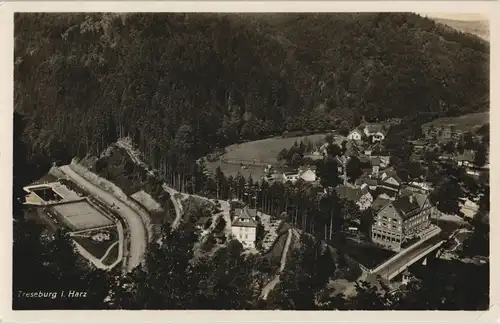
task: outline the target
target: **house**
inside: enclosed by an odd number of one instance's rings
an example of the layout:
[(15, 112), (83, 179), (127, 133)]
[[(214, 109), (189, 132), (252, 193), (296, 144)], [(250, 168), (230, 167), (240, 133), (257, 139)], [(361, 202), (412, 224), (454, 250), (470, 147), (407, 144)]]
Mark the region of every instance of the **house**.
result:
[(235, 216), (233, 220), (231, 225), (232, 233), (238, 241), (240, 241), (245, 248), (255, 248), (256, 233), (257, 227), (256, 214), (256, 210), (246, 207), (244, 208), (235, 210)]
[(374, 198), (376, 199), (372, 202), (371, 209), (376, 213), (390, 203), (393, 200), (386, 199), (382, 197), (378, 196), (380, 197)]
[(389, 166), (390, 162), (390, 156), (378, 156), (378, 157), (380, 160), (380, 168), (385, 168)]
[(319, 160), (324, 159), (325, 155), (320, 151), (315, 151), (304, 155), (304, 158), (307, 158), (312, 160), (315, 161)]
[(454, 159), (454, 155), (449, 153), (444, 153), (438, 156), (438, 160), (443, 161), (450, 161)]
[(301, 170), (299, 173), (299, 178), (307, 182), (312, 182), (316, 181), (317, 177), (316, 176), (316, 172), (314, 168), (308, 168), (304, 170)]
[(358, 128), (356, 128), (350, 132), (347, 136), (347, 139), (350, 140), (357, 141), (361, 141), (363, 138), (363, 131)]
[(415, 194), (411, 194), (402, 196), (380, 208), (376, 214), (372, 228), (372, 241), (386, 249), (398, 252), (401, 250), (403, 243), (416, 237), (423, 233), (425, 229), (429, 227), (433, 209), (427, 195)]
[(412, 192), (424, 194), (429, 194), (432, 190), (432, 184), (423, 182), (409, 182), (401, 186), (401, 192)]
[(467, 168), (472, 167), (474, 167), (474, 152), (471, 150), (465, 150), (462, 154), (455, 157), (455, 160), (458, 166), (462, 166)]
[(299, 173), (296, 171), (290, 171), (288, 172), (284, 172), (282, 178), (283, 178), (283, 182), (287, 182), (289, 181), (293, 183), (297, 181), (299, 177)]
[(384, 171), (381, 176), (381, 180), (379, 183), (380, 185), (392, 188), (395, 188), (399, 190), (400, 185), (402, 184), (402, 180), (398, 176), (396, 171)]
[(399, 191), (397, 188), (393, 188), (385, 186), (378, 186), (373, 192), (373, 196), (378, 198), (379, 197), (389, 200), (395, 200), (399, 193)]
[(378, 157), (371, 157), (370, 159), (370, 163), (372, 167), (372, 175), (377, 175), (379, 172), (380, 167), (381, 163), (381, 159)]
[(459, 204), (461, 213), (466, 217), (472, 219), (476, 214), (479, 210), (479, 207), (477, 203), (467, 198), (463, 199), (460, 199), (460, 200)]
[(423, 152), (423, 151), (427, 145), (428, 144), (426, 140), (421, 139), (417, 139), (409, 142), (413, 145), (414, 152), (418, 154), (419, 153)]
[(467, 169), (466, 172), (468, 175), (476, 177), (479, 177), (480, 173), (478, 170), (472, 169)]
[(360, 178), (355, 181), (355, 186), (363, 188), (365, 186), (369, 186), (367, 187), (371, 190), (375, 190), (377, 188), (378, 184), (378, 180), (373, 178), (367, 177), (362, 177), (364, 178)]
[(339, 186), (334, 189), (340, 199), (345, 199), (351, 201), (355, 203), (359, 206), (360, 210), (364, 210), (371, 206), (373, 201), (373, 198), (369, 191), (367, 187), (362, 189), (358, 188), (354, 188), (347, 186)]
[(385, 136), (385, 132), (383, 128), (383, 125), (374, 123), (375, 124), (367, 124), (364, 129), (364, 133), (366, 137), (372, 137), (372, 142), (379, 142), (384, 140)]

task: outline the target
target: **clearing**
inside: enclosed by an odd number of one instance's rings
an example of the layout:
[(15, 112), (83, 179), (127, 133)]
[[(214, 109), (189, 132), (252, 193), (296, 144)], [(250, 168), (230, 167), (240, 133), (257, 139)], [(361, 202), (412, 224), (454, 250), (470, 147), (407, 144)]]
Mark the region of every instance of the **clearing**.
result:
[[(328, 133), (322, 133), (304, 136), (284, 137), (279, 136), (255, 141), (231, 145), (225, 148), (226, 152), (216, 162), (207, 162), (206, 166), (209, 171), (214, 172), (219, 165), (226, 176), (236, 176), (239, 172), (245, 177), (253, 176), (252, 178), (257, 179), (261, 177), (266, 164), (275, 164), (278, 162), (276, 157), (283, 148), (289, 149), (295, 142), (300, 143), (301, 140), (308, 139), (314, 143), (323, 139)], [(246, 169), (241, 169), (241, 164), (245, 165)]]
[(473, 113), (460, 116), (456, 117), (447, 117), (439, 118), (435, 120), (424, 125), (424, 127), (431, 125), (437, 128), (444, 126), (453, 126), (458, 131), (464, 132), (472, 130), (477, 127), (479, 127), (486, 123), (489, 123), (490, 119), (489, 112), (482, 112), (478, 113)]

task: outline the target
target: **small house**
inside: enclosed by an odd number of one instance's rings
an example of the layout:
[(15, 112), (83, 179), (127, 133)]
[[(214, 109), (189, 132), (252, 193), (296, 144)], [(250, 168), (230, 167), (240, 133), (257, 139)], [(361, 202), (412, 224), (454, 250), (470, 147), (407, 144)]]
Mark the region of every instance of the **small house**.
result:
[(299, 176), (301, 179), (307, 182), (312, 182), (316, 181), (317, 177), (316, 176), (316, 172), (315, 170), (311, 168), (307, 168), (307, 169), (300, 171)]
[(235, 236), (238, 241), (240, 241), (245, 248), (255, 248), (256, 233), (257, 227), (256, 214), (256, 210), (246, 207), (241, 209), (236, 209), (234, 218), (231, 225), (232, 234)]
[(477, 203), (467, 198), (463, 199), (461, 199), (459, 203), (461, 213), (466, 217), (472, 219), (479, 210), (479, 207)]
[(386, 171), (388, 172), (383, 172), (381, 178), (381, 184), (385, 186), (389, 186), (394, 188), (398, 188), (402, 184), (402, 180), (398, 176), (396, 171)]
[(466, 150), (463, 154), (456, 156), (456, 158), (455, 159), (458, 166), (462, 166), (467, 168), (469, 167), (473, 167), (474, 165), (474, 152), (470, 150)]
[(382, 125), (380, 124), (372, 123), (374, 124), (367, 124), (364, 129), (364, 134), (368, 137), (372, 136), (372, 142), (379, 142), (384, 140), (385, 138), (385, 132)]
[(299, 173), (296, 171), (291, 171), (289, 172), (284, 172), (283, 175), (283, 182), (287, 182), (289, 181), (293, 183), (297, 181), (299, 177)]
[(347, 136), (347, 139), (350, 140), (357, 141), (361, 141), (363, 137), (363, 132), (358, 128), (356, 128), (350, 132)]
[(360, 209), (360, 210), (364, 210), (371, 206), (372, 202), (373, 202), (373, 198), (367, 187), (362, 189), (358, 188), (354, 188), (347, 186), (339, 186), (334, 189), (340, 199), (345, 199), (356, 203)]
[(375, 175), (379, 173), (379, 171), (381, 163), (381, 159), (378, 157), (371, 157), (370, 159), (370, 163), (372, 167), (372, 174)]
[(378, 180), (376, 179), (371, 178), (367, 177), (362, 178), (358, 179), (355, 182), (355, 186), (362, 188), (366, 186), (371, 190), (375, 190), (377, 188), (378, 184)]

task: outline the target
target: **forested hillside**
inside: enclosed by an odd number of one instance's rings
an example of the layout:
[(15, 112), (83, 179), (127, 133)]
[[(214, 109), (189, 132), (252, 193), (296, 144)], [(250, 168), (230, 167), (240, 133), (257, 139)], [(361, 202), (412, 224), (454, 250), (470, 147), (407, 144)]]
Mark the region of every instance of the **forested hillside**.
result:
[(60, 14), (56, 13), (30, 14), (15, 15), (15, 110), (26, 116), (24, 139), (34, 154), (62, 160), (74, 155), (99, 152), (118, 137), (130, 134), (154, 167), (187, 168), (186, 158), (195, 159), (213, 149), (245, 139), (255, 139), (289, 130), (333, 128), (341, 124), (351, 127), (363, 116), (369, 120), (393, 117), (448, 116), (487, 110), (489, 106), (489, 44), (478, 38), (438, 27), (433, 21), (413, 14), (247, 14)]

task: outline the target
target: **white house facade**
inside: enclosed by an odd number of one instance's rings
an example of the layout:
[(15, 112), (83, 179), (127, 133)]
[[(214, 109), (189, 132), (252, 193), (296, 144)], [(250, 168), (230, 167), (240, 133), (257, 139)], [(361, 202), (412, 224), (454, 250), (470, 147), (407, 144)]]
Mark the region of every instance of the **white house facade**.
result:
[(312, 182), (316, 181), (316, 172), (310, 169), (307, 169), (300, 173), (300, 178), (307, 182)]
[(257, 223), (251, 216), (249, 212), (248, 208), (240, 209), (235, 217), (231, 225), (232, 233), (237, 240), (242, 243), (245, 248), (255, 248), (256, 233), (257, 227)]
[(362, 134), (360, 130), (356, 129), (355, 129), (349, 133), (347, 137), (349, 140), (353, 140), (358, 141), (362, 140), (363, 135)]
[(299, 174), (297, 173), (289, 172), (285, 172), (287, 173), (283, 173), (283, 182), (287, 182), (289, 181), (293, 183), (297, 181), (299, 177)]

